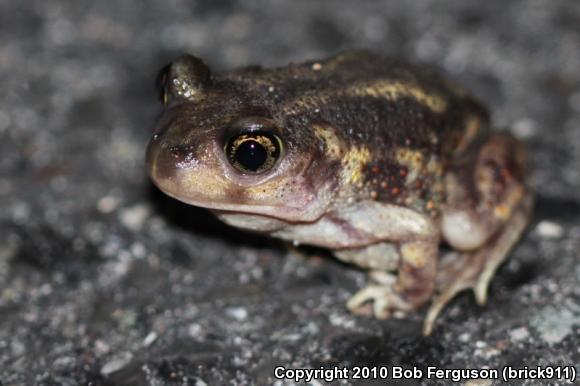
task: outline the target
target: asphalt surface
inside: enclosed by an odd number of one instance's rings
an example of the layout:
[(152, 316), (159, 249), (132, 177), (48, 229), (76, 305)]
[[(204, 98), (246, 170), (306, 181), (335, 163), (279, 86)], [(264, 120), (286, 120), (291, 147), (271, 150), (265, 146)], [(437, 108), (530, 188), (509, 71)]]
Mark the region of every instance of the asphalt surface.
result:
[[(0, 385), (293, 385), (291, 381), (274, 379), (274, 367), (300, 368), (382, 366), (499, 369), (503, 367), (571, 366), (580, 371), (580, 70), (580, 3), (566, 0), (538, 1), (280, 1), (17, 1), (0, 0)], [(469, 87), (490, 106), (496, 127), (506, 127), (528, 145), (531, 154), (530, 173), (537, 200), (534, 220), (524, 238), (492, 283), (488, 305), (479, 308), (469, 292), (459, 297), (445, 310), (432, 337), (419, 335), (423, 311), (401, 320), (379, 321), (348, 314), (343, 304), (364, 282), (364, 273), (333, 260), (325, 251), (291, 248), (281, 242), (227, 228), (203, 210), (188, 207), (160, 194), (147, 179), (142, 156), (160, 107), (153, 84), (158, 69), (181, 53), (190, 52), (203, 58), (217, 71), (248, 64), (277, 65), (325, 56), (346, 48), (363, 48), (435, 65)], [(382, 380), (317, 381), (311, 384), (385, 384)], [(449, 384), (424, 378), (398, 381), (392, 384)], [(533, 385), (540, 381), (529, 379), (512, 382)]]

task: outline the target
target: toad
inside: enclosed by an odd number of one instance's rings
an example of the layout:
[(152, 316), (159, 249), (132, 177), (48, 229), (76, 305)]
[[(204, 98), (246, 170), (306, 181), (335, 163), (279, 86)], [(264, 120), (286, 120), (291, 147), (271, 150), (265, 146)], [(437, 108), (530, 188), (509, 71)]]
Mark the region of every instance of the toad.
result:
[[(427, 67), (415, 65), (366, 52), (350, 51), (322, 60), (293, 64), (277, 68), (246, 67), (214, 77), (203, 60), (184, 54), (163, 70), (159, 79), (164, 109), (147, 149), (147, 169), (153, 181), (163, 192), (185, 203), (209, 209), (225, 223), (298, 243), (329, 248), (337, 258), (368, 271), (369, 283), (349, 300), (346, 307), (355, 313), (367, 313), (381, 319), (403, 315), (431, 302), (422, 332), (430, 334), (440, 310), (459, 292), (471, 288), (479, 305), (485, 303), (490, 280), (521, 235), (530, 219), (532, 197), (526, 185), (526, 153), (522, 144), (507, 133), (491, 131), (488, 112), (471, 93)], [(440, 252), (443, 243), (450, 252)]]

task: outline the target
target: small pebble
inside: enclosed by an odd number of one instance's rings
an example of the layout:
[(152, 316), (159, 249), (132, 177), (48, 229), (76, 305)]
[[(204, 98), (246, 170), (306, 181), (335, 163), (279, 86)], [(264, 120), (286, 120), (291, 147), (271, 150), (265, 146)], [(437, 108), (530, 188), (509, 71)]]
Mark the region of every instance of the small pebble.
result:
[(147, 335), (143, 341), (143, 345), (146, 347), (151, 345), (152, 344), (157, 340), (158, 336), (158, 334), (157, 333), (153, 331)]
[(117, 209), (118, 206), (120, 202), (119, 198), (112, 196), (108, 195), (103, 197), (97, 202), (97, 210), (102, 213), (110, 213)]
[(248, 316), (248, 310), (242, 307), (231, 307), (226, 310), (226, 313), (230, 316), (239, 321), (245, 320)]
[(120, 213), (119, 218), (122, 224), (129, 229), (133, 231), (137, 231), (141, 230), (144, 224), (150, 213), (149, 207), (145, 205), (135, 205), (135, 206), (128, 208), (123, 209)]
[(561, 238), (564, 234), (564, 228), (560, 225), (554, 222), (543, 220), (536, 226), (536, 230), (539, 235), (545, 238), (552, 238), (550, 239)]
[(115, 372), (120, 370), (129, 364), (132, 359), (132, 356), (129, 352), (121, 356), (116, 357), (111, 360), (103, 365), (100, 372), (103, 376), (107, 376)]
[(525, 327), (521, 327), (514, 329), (509, 332), (509, 337), (510, 335), (511, 340), (515, 342), (523, 340), (529, 337), (529, 332), (527, 328)]

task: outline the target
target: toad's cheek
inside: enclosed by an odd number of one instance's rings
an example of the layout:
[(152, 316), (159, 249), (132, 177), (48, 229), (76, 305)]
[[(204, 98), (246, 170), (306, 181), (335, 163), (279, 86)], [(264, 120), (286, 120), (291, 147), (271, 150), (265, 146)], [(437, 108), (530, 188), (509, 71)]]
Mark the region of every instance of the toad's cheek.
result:
[(267, 216), (289, 222), (302, 222), (315, 221), (323, 214), (325, 209), (317, 199), (317, 195), (311, 192), (301, 190), (294, 186), (293, 192), (289, 193), (285, 187), (275, 186), (277, 181), (271, 181), (262, 185), (247, 187), (235, 185), (207, 170), (199, 169), (194, 171), (190, 170), (184, 171), (178, 171), (172, 177), (164, 178), (153, 178), (154, 183), (166, 194), (185, 203), (214, 210), (256, 215)]
[(181, 153), (178, 148), (165, 148), (161, 146), (150, 145), (147, 152), (148, 171), (152, 180), (157, 187), (169, 196), (191, 205), (222, 211), (268, 216), (286, 221), (294, 222), (315, 221), (323, 214), (327, 206), (320, 199), (320, 192), (312, 189), (311, 184), (300, 175), (289, 173), (281, 173), (254, 183), (250, 183), (242, 178), (233, 178), (231, 169), (224, 165), (223, 160), (206, 155), (200, 158), (186, 152)]

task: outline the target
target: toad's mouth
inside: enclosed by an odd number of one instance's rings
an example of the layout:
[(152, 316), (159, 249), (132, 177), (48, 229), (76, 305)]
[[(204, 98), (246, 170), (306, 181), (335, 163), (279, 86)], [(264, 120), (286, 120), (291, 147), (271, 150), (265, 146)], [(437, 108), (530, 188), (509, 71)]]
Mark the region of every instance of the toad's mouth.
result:
[(229, 225), (248, 230), (260, 232), (275, 232), (297, 223), (269, 216), (236, 212), (217, 210), (211, 210), (219, 219)]

